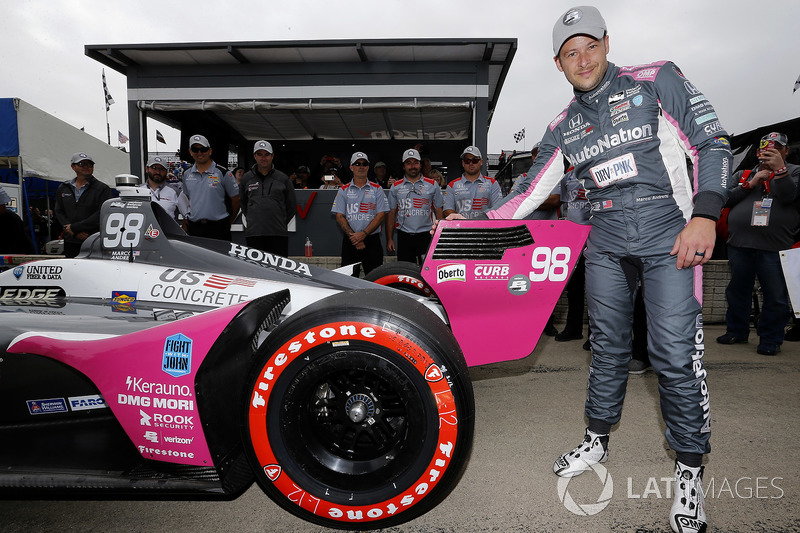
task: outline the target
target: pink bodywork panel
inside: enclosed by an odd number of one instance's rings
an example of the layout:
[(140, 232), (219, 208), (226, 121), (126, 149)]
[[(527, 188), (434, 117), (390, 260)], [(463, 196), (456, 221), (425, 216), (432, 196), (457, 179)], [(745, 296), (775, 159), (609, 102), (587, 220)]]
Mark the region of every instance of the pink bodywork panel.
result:
[[(73, 339), (66, 339), (55, 333), (39, 334), (32, 332), (19, 337), (7, 348), (9, 353), (35, 353), (60, 361), (80, 371), (94, 383), (137, 449), (144, 458), (182, 464), (212, 466), (213, 462), (204, 434), (196, 400), (195, 379), (198, 369), (221, 332), (247, 303), (243, 303), (214, 310), (119, 337), (95, 338), (72, 333)], [(169, 349), (166, 340), (182, 334), (180, 350), (188, 349), (191, 354), (186, 374), (174, 377), (163, 368), (165, 352)]]
[[(452, 330), (460, 345), (468, 365), (473, 366), (523, 358), (533, 351), (551, 313), (563, 290), (584, 246), (590, 227), (565, 221), (493, 220), (455, 220), (439, 222), (421, 275), (433, 289), (447, 312)], [(514, 227), (526, 224), (535, 243), (523, 247), (507, 249), (500, 260), (432, 260), (434, 250), (444, 228), (491, 228)]]

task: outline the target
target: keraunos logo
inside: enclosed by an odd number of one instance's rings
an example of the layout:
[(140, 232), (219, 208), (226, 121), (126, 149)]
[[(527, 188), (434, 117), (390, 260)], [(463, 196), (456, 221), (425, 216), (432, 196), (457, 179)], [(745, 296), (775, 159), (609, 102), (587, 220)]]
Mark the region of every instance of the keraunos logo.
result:
[(596, 501), (593, 503), (580, 504), (575, 501), (568, 491), (568, 486), (575, 477), (561, 477), (558, 479), (557, 490), (559, 499), (568, 511), (579, 516), (590, 516), (598, 513), (604, 509), (610, 503), (613, 492), (613, 481), (611, 476), (602, 464), (597, 463), (589, 465), (590, 469), (596, 473), (602, 484), (602, 490)]
[(445, 264), (439, 266), (437, 269), (437, 283), (441, 283), (451, 281), (457, 281), (466, 282), (466, 268), (464, 264)]

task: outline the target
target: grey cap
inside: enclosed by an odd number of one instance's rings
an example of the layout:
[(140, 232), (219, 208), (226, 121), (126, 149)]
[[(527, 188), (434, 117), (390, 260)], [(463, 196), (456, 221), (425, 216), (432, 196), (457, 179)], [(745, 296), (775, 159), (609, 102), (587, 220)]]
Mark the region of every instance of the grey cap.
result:
[(788, 139), (787, 135), (782, 133), (776, 132), (772, 132), (762, 137), (761, 141), (773, 141), (782, 145), (783, 146), (788, 146)]
[(271, 143), (265, 140), (260, 140), (255, 142), (253, 150), (254, 155), (258, 150), (263, 150), (271, 154), (275, 153), (274, 152)]
[(556, 23), (553, 29), (553, 49), (555, 56), (558, 56), (561, 48), (566, 41), (576, 35), (588, 35), (598, 40), (602, 39), (606, 33), (607, 29), (606, 23), (597, 8), (590, 6), (578, 6), (570, 9), (561, 16)]
[(461, 155), (462, 160), (463, 159), (465, 155), (471, 155), (480, 159), (482, 159), (482, 155), (479, 149), (475, 146), (467, 146), (469, 147), (465, 148)]
[(409, 149), (405, 151), (404, 151), (402, 159), (403, 164), (406, 160), (407, 160), (412, 158), (418, 160), (416, 161), (421, 161), (421, 157), (419, 153), (416, 149)]
[(86, 160), (90, 161), (94, 164), (94, 161), (92, 157), (86, 153), (82, 152), (80, 152), (72, 155), (71, 160), (71, 164), (76, 164), (82, 161)]
[(386, 164), (382, 161), (377, 161), (379, 162), (375, 163), (374, 168), (376, 168), (376, 169), (380, 167), (386, 167)]
[(357, 160), (362, 159), (363, 159), (369, 163), (369, 160), (367, 156), (364, 152), (356, 152), (351, 155), (350, 165), (353, 165)]
[(205, 136), (197, 134), (199, 135), (192, 135), (189, 140), (189, 145), (190, 147), (195, 144), (198, 144), (204, 147), (210, 147), (209, 142)]
[(159, 165), (168, 170), (169, 169), (169, 165), (166, 159), (159, 156), (152, 156), (148, 158), (146, 167), (150, 167), (155, 165)]

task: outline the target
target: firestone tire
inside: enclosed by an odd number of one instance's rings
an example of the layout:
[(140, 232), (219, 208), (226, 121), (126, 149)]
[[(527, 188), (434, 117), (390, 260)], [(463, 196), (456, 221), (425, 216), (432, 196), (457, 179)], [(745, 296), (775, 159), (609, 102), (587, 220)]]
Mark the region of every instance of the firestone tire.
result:
[(431, 311), (409, 297), (378, 288), (335, 294), (300, 311), (271, 334), (257, 352), (245, 391), (244, 442), (259, 485), (279, 506), (308, 521), (328, 527), (346, 529), (377, 529), (400, 524), (426, 513), (444, 499), (456, 485), (468, 462), (474, 430), (474, 395), (463, 356), (450, 330)]
[(420, 267), (413, 263), (409, 262), (398, 261), (396, 262), (386, 263), (372, 270), (369, 274), (365, 276), (366, 280), (382, 285), (388, 286), (420, 296), (431, 297), (435, 296), (433, 289), (428, 285), (422, 277)]

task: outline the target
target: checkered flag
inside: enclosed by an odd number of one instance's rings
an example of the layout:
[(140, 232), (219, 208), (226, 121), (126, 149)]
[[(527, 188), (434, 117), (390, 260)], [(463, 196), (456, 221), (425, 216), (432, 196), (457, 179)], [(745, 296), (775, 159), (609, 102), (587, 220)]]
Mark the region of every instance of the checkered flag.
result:
[(107, 86), (105, 74), (103, 68), (102, 73), (102, 83), (104, 92), (106, 107), (106, 111), (110, 111), (110, 106), (115, 103), (115, 102), (110, 93)]
[(516, 143), (518, 143), (524, 139), (525, 137), (525, 128), (522, 129), (522, 130), (518, 132), (513, 135), (514, 138)]

